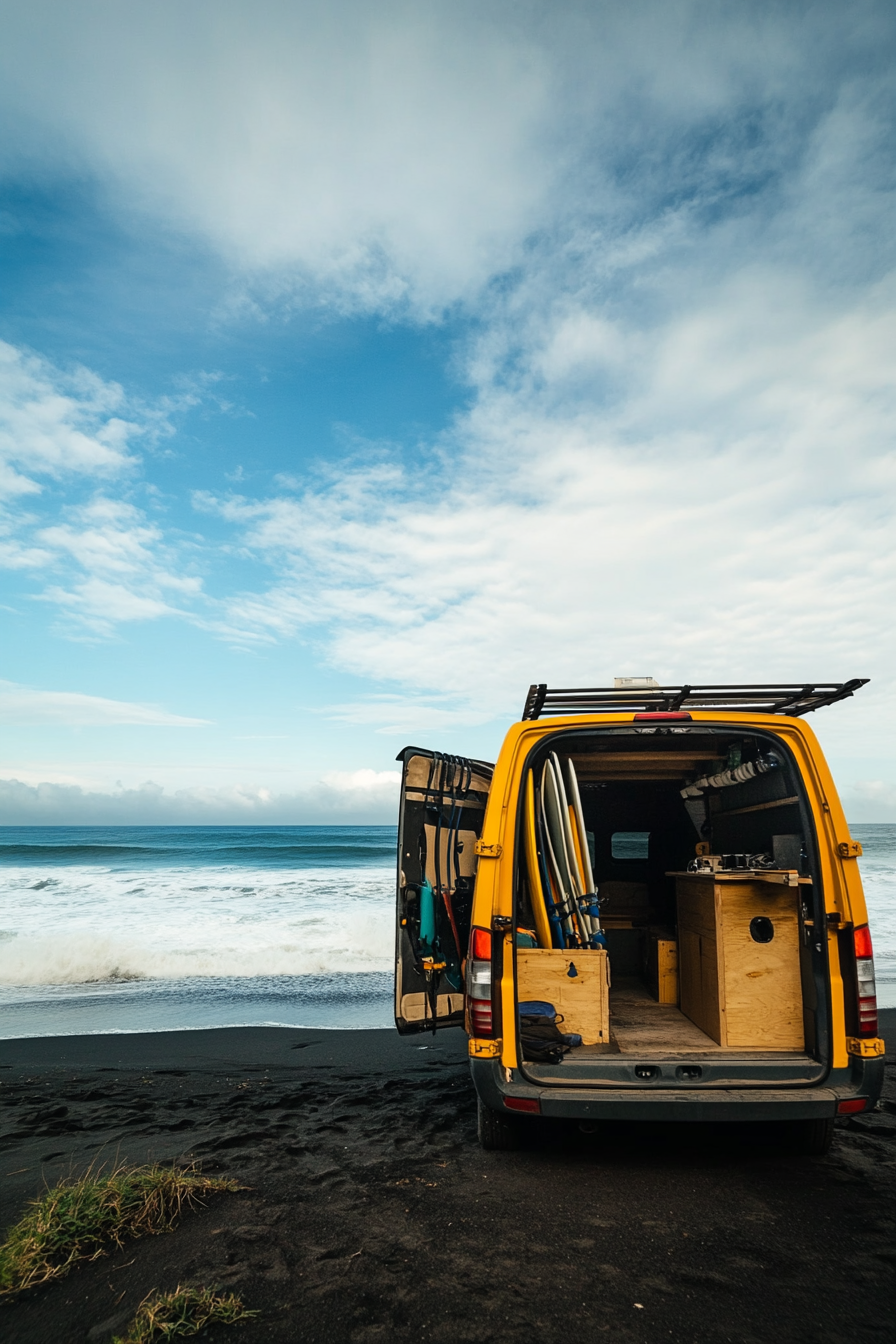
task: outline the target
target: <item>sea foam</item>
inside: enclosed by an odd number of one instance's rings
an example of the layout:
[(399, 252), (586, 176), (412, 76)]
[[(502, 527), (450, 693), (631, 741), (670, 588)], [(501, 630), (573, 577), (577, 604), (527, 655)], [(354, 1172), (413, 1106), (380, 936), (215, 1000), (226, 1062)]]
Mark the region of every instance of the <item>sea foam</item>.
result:
[(0, 986), (97, 984), (144, 980), (295, 976), (389, 971), (393, 953), (394, 877), (390, 869), (372, 867), (284, 869), (220, 867), (165, 868), (135, 872), (84, 866), (36, 870), (32, 866), (2, 869), (2, 914), (0, 918)]

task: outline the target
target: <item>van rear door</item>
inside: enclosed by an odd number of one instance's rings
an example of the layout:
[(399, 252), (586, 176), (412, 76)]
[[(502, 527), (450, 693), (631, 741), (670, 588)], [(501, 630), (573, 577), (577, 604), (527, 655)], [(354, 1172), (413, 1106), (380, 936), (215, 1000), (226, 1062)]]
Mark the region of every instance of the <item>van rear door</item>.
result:
[(488, 763), (408, 746), (396, 758), (403, 762), (399, 820), (396, 933), (395, 1020), (399, 1033), (406, 1034), (464, 1024), (464, 992), (463, 967), (469, 935), (476, 864), (475, 844), (480, 835), (494, 766)]

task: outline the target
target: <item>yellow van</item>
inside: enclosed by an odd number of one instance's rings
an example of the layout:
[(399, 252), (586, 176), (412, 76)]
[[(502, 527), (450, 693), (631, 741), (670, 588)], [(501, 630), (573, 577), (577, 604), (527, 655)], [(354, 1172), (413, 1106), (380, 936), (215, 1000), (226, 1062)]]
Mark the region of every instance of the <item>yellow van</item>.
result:
[(509, 729), (496, 765), (411, 747), (404, 749), (399, 826), (395, 1021), (402, 1034), (464, 1026), (478, 1099), (480, 1141), (485, 1148), (511, 1148), (534, 1115), (578, 1120), (586, 1128), (602, 1120), (780, 1121), (802, 1151), (826, 1152), (836, 1116), (872, 1109), (881, 1093), (884, 1044), (879, 1038), (870, 931), (853, 841), (818, 741), (801, 716), (854, 694), (862, 679), (834, 685), (661, 687), (645, 678), (606, 689), (558, 690), (532, 686), (520, 721)]

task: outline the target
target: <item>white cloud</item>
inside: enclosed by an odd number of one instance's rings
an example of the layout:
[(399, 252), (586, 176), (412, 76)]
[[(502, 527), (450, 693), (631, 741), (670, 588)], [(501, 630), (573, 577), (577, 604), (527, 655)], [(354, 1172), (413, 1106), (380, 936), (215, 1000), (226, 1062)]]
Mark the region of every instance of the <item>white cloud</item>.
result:
[(199, 727), (208, 724), (208, 720), (177, 715), (156, 707), (73, 692), (41, 690), (0, 680), (0, 722), (12, 725), (54, 725), (77, 727), (136, 725), (146, 726)]
[[(263, 310), (274, 294), (389, 310), (404, 303), (420, 315), (474, 296), (497, 274), (529, 263), (528, 247), (535, 236), (562, 252), (583, 228), (602, 233), (607, 261), (646, 253), (655, 243), (635, 221), (738, 208), (793, 167), (813, 120), (824, 115), (844, 82), (861, 88), (889, 36), (886, 6), (864, 6), (861, 18), (835, 4), (814, 4), (810, 13), (766, 4), (740, 8), (676, 0), (536, 6), (506, 0), (484, 7), (469, 0), (334, 1), (325, 8), (305, 0), (259, 0), (249, 8), (238, 0), (194, 0), (188, 14), (173, 0), (147, 5), (96, 0), (74, 7), (51, 0), (8, 0), (5, 11), (2, 81), (10, 126), (5, 157), (8, 171), (41, 163), (97, 176), (133, 222), (135, 209), (198, 236), (255, 281), (252, 300)], [(820, 177), (842, 167), (833, 133), (815, 168)], [(840, 141), (851, 151), (857, 136), (845, 104), (840, 117)]]
[[(889, 157), (892, 109), (879, 71), (858, 82), (848, 50), (836, 70), (834, 11), (825, 11), (824, 60), (811, 73), (786, 22), (782, 46), (738, 45), (738, 23), (710, 26), (691, 51), (649, 42), (643, 59), (613, 37), (624, 71), (589, 102), (592, 202), (567, 185), (563, 226), (532, 240), (518, 275), (482, 301), (480, 333), (464, 352), (473, 405), (430, 450), (394, 462), (350, 463), (303, 493), (197, 501), (234, 523), (246, 545), (269, 562), (277, 580), (231, 598), (227, 622), (247, 640), (279, 639), (316, 625), (334, 666), (401, 688), (407, 711), (397, 715), (387, 694), (334, 712), (397, 731), (416, 714), (431, 724), (517, 711), (521, 692), (532, 679), (578, 684), (645, 668), (668, 681), (873, 676), (876, 696), (890, 682), (896, 570), (892, 526), (896, 494), (896, 284)], [(631, 117), (621, 115), (627, 78)], [(832, 79), (815, 82), (825, 61)], [(580, 68), (567, 49), (567, 72)]]
[[(0, 567), (34, 573), (45, 583), (41, 596), (59, 606), (74, 626), (108, 636), (120, 622), (184, 614), (182, 607), (201, 594), (201, 580), (191, 573), (183, 544), (174, 547), (141, 509), (111, 493), (116, 484), (131, 484), (139, 461), (132, 450), (135, 441), (151, 441), (172, 432), (169, 413), (197, 402), (195, 389), (150, 407), (128, 403), (122, 388), (81, 367), (66, 371), (33, 354), (0, 341), (0, 519)], [(95, 490), (98, 485), (102, 491), (84, 504), (68, 503), (71, 491)], [(50, 481), (56, 489), (43, 490)]]
[(202, 580), (197, 576), (183, 573), (184, 559), (167, 541), (159, 525), (148, 521), (145, 514), (131, 504), (99, 496), (87, 504), (66, 510), (66, 521), (37, 531), (36, 535), (44, 554), (69, 570), (73, 561), (82, 572), (67, 588), (52, 584), (44, 590), (43, 599), (55, 603), (85, 629), (100, 635), (109, 635), (120, 623), (189, 614), (183, 605), (202, 595)]
[(7, 496), (37, 494), (41, 487), (34, 477), (43, 474), (58, 478), (70, 474), (111, 477), (134, 462), (128, 451), (130, 440), (141, 433), (141, 426), (119, 414), (125, 409), (125, 396), (117, 384), (105, 382), (83, 367), (66, 373), (39, 357), (0, 341), (0, 490)]
[(322, 778), (324, 784), (343, 792), (374, 793), (384, 791), (393, 795), (401, 782), (401, 774), (399, 770), (381, 771), (364, 768), (352, 771), (329, 771)]
[(187, 23), (181, 7), (163, 2), (153, 6), (91, 4), (74, 13), (59, 3), (14, 6), (6, 16), (5, 93), (33, 159), (43, 154), (98, 173), (126, 200), (202, 236), (238, 266), (271, 275), (295, 268), (297, 282), (325, 287), (367, 307), (400, 303), (409, 294), (422, 303), (452, 301), (504, 265), (533, 221), (549, 172), (539, 124), (549, 112), (550, 79), (543, 54), (518, 23), (504, 29), (471, 3), (453, 7), (397, 1), (373, 8), (356, 0), (337, 0), (328, 8), (263, 0), (249, 11), (242, 3), (195, 3)]
[[(892, 636), (887, 615), (896, 601), (896, 553), (892, 529), (896, 479), (891, 427), (896, 419), (896, 317), (889, 283), (828, 303), (785, 274), (748, 271), (646, 331), (602, 317), (594, 340), (592, 318), (558, 312), (519, 359), (516, 387), (487, 383), (440, 453), (416, 471), (385, 465), (343, 471), (327, 486), (265, 501), (231, 498), (216, 506), (281, 576), (272, 589), (233, 600), (229, 619), (262, 638), (318, 623), (328, 632), (330, 657), (337, 666), (406, 688), (404, 709), (383, 696), (336, 712), (354, 719), (397, 727), (413, 719), (428, 695), (428, 723), (459, 711), (465, 722), (515, 710), (530, 680), (576, 685), (643, 668), (664, 679), (889, 677)], [(561, 410), (556, 401), (565, 379), (604, 378), (608, 348), (617, 379), (614, 400), (601, 406), (578, 392)]]
[(305, 824), (396, 824), (399, 772), (362, 769), (350, 772), (329, 772), (315, 786), (290, 793), (276, 793), (265, 787), (247, 784), (218, 787), (194, 787), (169, 791), (150, 781), (137, 788), (120, 789), (112, 793), (86, 789), (78, 785), (47, 782), (29, 784), (16, 779), (0, 779), (0, 816), (4, 825), (183, 824), (261, 824), (282, 825)]
[(867, 780), (857, 782), (844, 792), (842, 800), (848, 819), (855, 824), (868, 823), (881, 823), (896, 824), (896, 783), (892, 780)]
[(467, 726), (487, 724), (493, 716), (492, 708), (478, 708), (468, 703), (459, 711), (456, 697), (433, 694), (422, 696), (409, 691), (403, 694), (372, 694), (353, 703), (331, 705), (326, 713), (331, 720), (374, 728), (379, 733), (406, 738), (420, 732), (428, 733), (455, 726), (459, 719)]
[(45, 528), (38, 534), (40, 541), (55, 551), (66, 554), (84, 569), (92, 571), (100, 570), (110, 574), (132, 575), (145, 569), (151, 562), (151, 549), (161, 538), (159, 527), (148, 525), (138, 509), (119, 501), (100, 497), (73, 512), (77, 525), (63, 524)]

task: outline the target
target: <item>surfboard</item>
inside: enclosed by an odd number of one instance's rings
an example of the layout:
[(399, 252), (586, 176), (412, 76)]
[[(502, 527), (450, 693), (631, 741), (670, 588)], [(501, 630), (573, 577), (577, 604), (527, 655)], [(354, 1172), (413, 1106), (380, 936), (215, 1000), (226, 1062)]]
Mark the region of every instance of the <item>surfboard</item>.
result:
[(577, 897), (584, 893), (583, 879), (576, 853), (575, 840), (571, 823), (569, 805), (566, 793), (560, 761), (556, 753), (551, 753), (551, 759), (557, 784), (558, 799), (573, 896)]
[(555, 860), (559, 887), (564, 894), (573, 895), (573, 886), (567, 849), (566, 832), (563, 820), (562, 804), (553, 763), (550, 759), (545, 762), (542, 779), (542, 795), (550, 852)]
[(552, 921), (552, 928), (555, 934), (555, 943), (558, 948), (565, 948), (571, 945), (574, 935), (574, 928), (568, 915), (563, 915), (564, 903), (558, 887), (554, 871), (549, 862), (547, 883), (551, 899)]
[(541, 790), (536, 784), (535, 795), (536, 836), (543, 892), (547, 906), (554, 947), (560, 949), (566, 948), (567, 942), (559, 911), (556, 885), (552, 875), (552, 868), (547, 849)]
[[(585, 885), (584, 867), (578, 833), (578, 822), (563, 786), (562, 769), (558, 755), (551, 753), (556, 777), (560, 780), (560, 792), (564, 831), (573, 879), (573, 896), (577, 919), (581, 932), (583, 946), (595, 946), (595, 936), (598, 931), (598, 926), (591, 913), (590, 902), (585, 902), (582, 898), (589, 892)], [(574, 774), (574, 769), (570, 760), (569, 764)]]
[(588, 924), (589, 942), (592, 947), (605, 946), (605, 940), (602, 934), (599, 920), (593, 874), (579, 786), (573, 762), (570, 758), (567, 762), (568, 772), (570, 807), (570, 817), (577, 846), (577, 851), (584, 881), (583, 896), (592, 898), (582, 901), (580, 907)]
[(579, 835), (580, 850), (586, 893), (594, 892), (594, 881), (580, 792), (577, 777), (572, 759), (568, 760), (569, 794), (574, 811)]
[(541, 787), (546, 849), (550, 860), (552, 875), (564, 913), (562, 917), (564, 930), (568, 937), (578, 938), (577, 921), (574, 916), (577, 909), (573, 879), (571, 875), (561, 800), (553, 763), (549, 758), (544, 764)]
[(525, 849), (531, 901), (539, 944), (543, 948), (552, 948), (553, 941), (541, 876), (537, 844), (535, 817), (535, 798), (533, 773), (530, 769), (527, 774), (525, 798)]
[[(577, 908), (580, 922), (584, 931), (586, 944), (593, 945), (593, 935), (597, 931), (591, 909), (591, 903), (586, 900), (587, 893), (583, 880), (581, 884), (581, 890), (576, 899)], [(583, 863), (582, 854), (578, 831), (578, 824), (573, 805), (569, 803), (568, 811), (571, 827), (571, 836), (577, 859), (580, 875), (583, 870)]]
[(546, 764), (542, 771), (540, 792), (541, 812), (541, 831), (542, 847), (548, 871), (548, 889), (551, 893), (552, 902), (557, 908), (564, 935), (564, 946), (566, 941), (567, 917), (559, 914), (559, 908), (563, 903), (560, 867), (553, 843), (548, 813), (547, 795), (550, 787), (549, 780), (549, 771)]
[(580, 894), (584, 894), (587, 889), (584, 878), (584, 864), (579, 834), (578, 821), (573, 804), (569, 802), (568, 807), (572, 841), (579, 873), (581, 880), (580, 884), (581, 890)]

